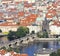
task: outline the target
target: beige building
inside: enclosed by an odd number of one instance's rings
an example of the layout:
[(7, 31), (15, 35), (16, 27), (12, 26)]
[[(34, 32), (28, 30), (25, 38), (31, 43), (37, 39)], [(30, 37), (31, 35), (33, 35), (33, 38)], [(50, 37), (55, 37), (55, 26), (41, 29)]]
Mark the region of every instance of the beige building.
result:
[[(2, 31), (3, 32), (9, 32), (10, 30), (15, 31), (17, 31), (17, 28), (20, 26), (0, 26), (0, 28)], [(41, 29), (41, 27), (39, 26), (27, 26), (29, 29), (30, 34), (32, 31), (35, 31), (35, 33), (39, 32)]]

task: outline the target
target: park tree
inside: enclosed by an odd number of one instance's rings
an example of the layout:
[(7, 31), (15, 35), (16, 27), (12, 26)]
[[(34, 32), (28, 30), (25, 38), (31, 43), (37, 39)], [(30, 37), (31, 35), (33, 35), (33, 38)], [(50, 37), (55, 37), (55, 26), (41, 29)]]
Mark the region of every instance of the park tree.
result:
[(58, 49), (57, 52), (57, 56), (60, 56), (60, 49)]
[(2, 30), (0, 28), (0, 33), (2, 33)]
[(48, 32), (46, 31), (42, 31), (44, 32), (39, 32), (37, 33), (37, 37), (42, 38), (48, 38)]
[(8, 38), (10, 41), (16, 39), (16, 32), (14, 31), (9, 31)]
[(14, 48), (14, 51), (18, 53), (20, 53), (20, 49), (18, 48)]
[(43, 32), (38, 32), (37, 35), (37, 37), (42, 38), (43, 38)]
[(35, 33), (34, 29), (31, 33), (31, 34), (35, 34)]
[(60, 50), (59, 48), (56, 52), (53, 52), (49, 55), (52, 56), (60, 56)]
[(11, 47), (10, 47), (6, 50), (9, 52), (15, 50)]
[(24, 27), (26, 34), (29, 34), (29, 28), (25, 27)]
[(57, 56), (57, 53), (53, 52), (49, 55), (52, 56)]
[(17, 29), (16, 34), (16, 35), (18, 38), (26, 36), (26, 33), (27, 35), (29, 33), (29, 29), (27, 27), (21, 26)]
[(0, 48), (0, 51), (2, 49), (7, 50), (5, 46), (4, 46)]
[(48, 38), (48, 32), (47, 31), (43, 31), (43, 38)]
[(29, 34), (29, 28), (22, 26), (21, 26), (16, 30), (18, 31), (9, 31), (8, 38), (10, 41), (18, 38), (26, 36), (26, 34)]

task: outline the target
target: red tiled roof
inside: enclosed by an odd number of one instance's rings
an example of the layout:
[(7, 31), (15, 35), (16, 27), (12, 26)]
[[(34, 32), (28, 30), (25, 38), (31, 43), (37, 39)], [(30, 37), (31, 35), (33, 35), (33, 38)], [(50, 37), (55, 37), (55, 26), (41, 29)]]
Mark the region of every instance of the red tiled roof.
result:
[(52, 9), (50, 11), (49, 9), (46, 15), (46, 18), (52, 18), (53, 16), (57, 16), (56, 10)]
[(17, 8), (10, 8), (5, 10), (12, 12), (17, 10)]
[(2, 49), (1, 51), (0, 49), (0, 54), (3, 55), (5, 55), (7, 51)]
[(30, 15), (25, 18), (25, 19), (20, 21), (20, 25), (26, 26), (31, 24), (33, 21), (34, 23), (37, 17), (37, 15), (36, 14), (32, 14)]
[(55, 22), (51, 25), (55, 25), (59, 27), (60, 27), (60, 21), (52, 21)]
[[(25, 26), (29, 25), (34, 22), (35, 22), (38, 15), (34, 14), (32, 14), (28, 16), (24, 19), (22, 19), (20, 20), (20, 24), (19, 25)], [(6, 22), (1, 24), (0, 25), (1, 26), (18, 26), (18, 24), (14, 24), (13, 22)], [(15, 18), (8, 18), (10, 19), (6, 19), (9, 20), (13, 20)], [(21, 13), (23, 12), (19, 13), (20, 14), (23, 14)], [(19, 15), (21, 16), (23, 15)]]
[(13, 56), (22, 56), (19, 54), (13, 54)]
[(24, 7), (32, 7), (32, 3), (27, 4), (26, 2), (24, 5)]
[(58, 15), (56, 14), (56, 10), (52, 9), (47, 11), (49, 12), (47, 13), (50, 13), (54, 16)]
[(21, 56), (28, 56), (28, 54), (21, 54)]
[[(52, 18), (53, 16), (49, 13), (47, 13), (46, 16), (46, 18)], [(49, 14), (50, 14), (50, 15), (49, 16)]]
[(4, 13), (0, 12), (0, 17), (4, 15), (2, 14)]
[(19, 16), (24, 16), (24, 12), (22, 11), (20, 12), (18, 12), (18, 16), (21, 17)]

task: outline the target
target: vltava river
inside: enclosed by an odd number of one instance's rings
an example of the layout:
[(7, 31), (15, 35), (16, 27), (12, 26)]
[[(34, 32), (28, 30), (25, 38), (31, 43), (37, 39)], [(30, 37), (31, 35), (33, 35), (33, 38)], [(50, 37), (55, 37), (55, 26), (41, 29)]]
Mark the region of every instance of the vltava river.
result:
[(20, 52), (21, 53), (26, 53), (30, 56), (34, 56), (34, 53), (40, 49), (47, 48), (48, 49), (52, 49), (56, 51), (56, 50), (60, 48), (60, 40), (59, 42), (55, 41), (51, 41), (49, 42), (41, 42), (33, 43), (25, 47), (21, 47)]

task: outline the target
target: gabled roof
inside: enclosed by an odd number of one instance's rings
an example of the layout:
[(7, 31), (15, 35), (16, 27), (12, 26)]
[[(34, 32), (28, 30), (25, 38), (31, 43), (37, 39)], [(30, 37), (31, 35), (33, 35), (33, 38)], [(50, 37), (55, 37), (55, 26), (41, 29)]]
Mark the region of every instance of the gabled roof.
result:
[(60, 21), (53, 21), (53, 22), (52, 26), (53, 25), (60, 27)]
[(46, 16), (46, 18), (52, 18), (54, 17), (50, 14), (52, 13), (47, 13)]
[(18, 12), (18, 16), (21, 17), (19, 16), (24, 16), (24, 12), (22, 11), (20, 12)]
[(31, 23), (36, 21), (37, 15), (36, 14), (32, 14), (28, 16), (23, 20), (23, 19), (20, 20), (20, 24), (24, 26), (31, 25)]
[(57, 16), (56, 10), (54, 9), (50, 9), (52, 10), (48, 10), (48, 12), (46, 14), (46, 18), (54, 18), (52, 17)]

